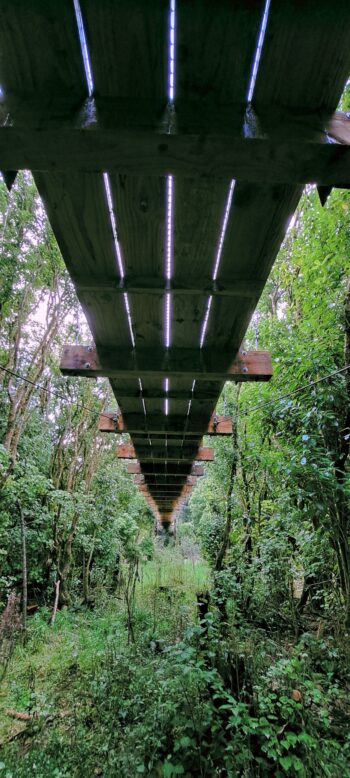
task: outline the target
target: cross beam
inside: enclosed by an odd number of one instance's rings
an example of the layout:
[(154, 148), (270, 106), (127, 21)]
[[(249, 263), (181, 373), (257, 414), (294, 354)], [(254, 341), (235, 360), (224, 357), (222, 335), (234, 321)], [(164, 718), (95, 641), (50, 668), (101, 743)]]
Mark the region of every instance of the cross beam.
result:
[[(138, 457), (141, 462), (148, 461), (155, 461), (166, 462), (171, 461), (175, 462), (209, 461), (214, 461), (214, 452), (212, 448), (202, 447), (196, 448), (195, 446), (190, 448), (184, 447), (182, 452), (177, 454), (167, 452), (165, 447), (161, 448), (154, 446), (151, 454), (150, 451), (152, 447), (150, 446), (145, 449), (138, 449)], [(136, 453), (134, 447), (130, 444), (120, 444), (117, 449), (117, 458), (124, 459), (136, 459)]]
[(153, 295), (162, 297), (170, 292), (174, 295), (198, 295), (220, 297), (246, 298), (256, 300), (260, 297), (262, 284), (249, 278), (226, 279), (214, 280), (209, 277), (202, 277), (199, 283), (184, 283), (173, 280), (165, 280), (151, 276), (130, 276), (120, 279), (112, 278), (100, 281), (92, 278), (79, 276), (79, 278), (73, 279), (78, 292), (86, 292), (93, 293), (96, 297), (107, 294), (114, 296), (127, 293)]
[(167, 433), (178, 432), (182, 435), (189, 435), (193, 432), (197, 432), (208, 435), (228, 435), (232, 434), (232, 422), (230, 416), (218, 416), (214, 412), (205, 430), (205, 420), (201, 417), (195, 417), (191, 416), (187, 419), (182, 416), (171, 415), (165, 416), (161, 414), (150, 414), (146, 416), (143, 414), (129, 413), (126, 422), (121, 414), (117, 414), (113, 412), (105, 412), (100, 415), (98, 428), (100, 432), (106, 432), (121, 433), (125, 432), (134, 433), (144, 432), (161, 433)]
[(187, 376), (196, 380), (245, 382), (250, 381), (269, 381), (272, 376), (272, 366), (270, 354), (264, 351), (247, 352), (241, 350), (233, 361), (232, 354), (239, 349), (233, 347), (230, 351), (205, 348), (171, 348), (164, 350), (142, 348), (138, 349), (112, 349), (100, 348), (98, 355), (96, 348), (77, 345), (65, 345), (60, 365), (61, 372), (65, 375), (83, 376), (93, 378), (102, 376), (111, 378), (126, 377), (148, 377), (164, 378), (170, 376), (174, 378), (183, 378)]
[(204, 475), (204, 469), (202, 465), (197, 464), (187, 465), (187, 464), (179, 466), (171, 463), (167, 464), (164, 462), (160, 464), (143, 463), (141, 472), (141, 466), (139, 462), (129, 462), (127, 465), (127, 473), (134, 475), (143, 474), (149, 476), (162, 478), (167, 477), (177, 478), (182, 477), (200, 477)]
[(350, 181), (349, 121), (346, 114), (337, 113), (330, 117), (274, 110), (270, 107), (256, 116), (250, 106), (246, 111), (238, 106), (224, 106), (215, 110), (195, 102), (190, 104), (177, 101), (175, 114), (167, 113), (164, 101), (157, 106), (151, 101), (87, 99), (76, 110), (64, 100), (19, 99), (2, 103), (0, 117), (0, 170), (11, 171), (28, 168), (34, 171), (116, 171), (120, 173), (159, 176), (174, 174), (189, 176), (204, 174), (257, 182), (303, 183), (314, 182), (336, 186)]

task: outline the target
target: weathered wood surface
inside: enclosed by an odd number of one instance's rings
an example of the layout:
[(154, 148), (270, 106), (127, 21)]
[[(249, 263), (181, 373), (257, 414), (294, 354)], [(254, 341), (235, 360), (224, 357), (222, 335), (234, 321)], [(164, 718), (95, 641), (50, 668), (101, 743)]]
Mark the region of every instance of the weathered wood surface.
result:
[(179, 462), (206, 461), (206, 462), (214, 460), (214, 450), (206, 447), (184, 446), (183, 449), (175, 453), (167, 451), (165, 447), (160, 447), (148, 446), (150, 447), (141, 449), (138, 447), (137, 451), (141, 464), (146, 461), (173, 462)]
[(253, 380), (270, 380), (272, 373), (271, 357), (268, 352), (240, 352), (232, 362), (232, 352), (228, 349), (216, 350), (193, 348), (171, 348), (167, 350), (129, 349), (99, 349), (99, 353), (92, 347), (66, 345), (64, 349), (60, 365), (61, 372), (66, 375), (79, 375), (88, 377), (107, 376), (111, 377), (136, 375), (165, 377), (170, 374), (174, 377), (182, 378), (186, 374), (191, 378), (219, 381), (230, 380), (242, 382)]
[[(98, 428), (100, 432), (117, 433), (127, 432), (131, 433), (143, 431), (141, 430), (156, 432), (176, 432), (176, 429), (184, 435), (189, 436), (194, 431), (202, 432), (204, 426), (202, 417), (191, 417), (188, 421), (187, 427), (184, 429), (183, 417), (146, 415), (130, 414), (126, 425), (122, 415), (115, 412), (105, 412), (99, 416)], [(221, 416), (214, 413), (211, 418), (205, 432), (206, 435), (228, 435), (232, 434), (232, 421), (230, 417), (226, 416)]]
[(130, 444), (120, 444), (117, 449), (117, 457), (121, 459), (137, 459), (136, 454), (134, 446)]
[(84, 70), (74, 12), (73, 2), (68, 0), (0, 0), (0, 60), (1, 84), (4, 94), (21, 98), (43, 100), (51, 95), (69, 100), (69, 104), (85, 99), (87, 94)]
[[(170, 481), (177, 479), (192, 477), (202, 477), (204, 474), (204, 469), (202, 465), (188, 463), (186, 462), (179, 465), (172, 463), (167, 463), (163, 461), (162, 463), (142, 462), (142, 471), (147, 479), (160, 479), (164, 478)], [(137, 463), (129, 463), (128, 468), (135, 465)], [(138, 462), (139, 468), (138, 473), (141, 467)]]
[(92, 292), (97, 296), (105, 293), (119, 295), (127, 292), (133, 294), (150, 294), (154, 296), (163, 296), (170, 292), (174, 295), (211, 295), (219, 297), (243, 297), (254, 298), (260, 293), (260, 286), (248, 278), (239, 278), (228, 281), (222, 278), (218, 281), (214, 281), (209, 277), (200, 276), (191, 284), (185, 281), (168, 280), (154, 276), (131, 276), (118, 281), (106, 279), (100, 282), (88, 277), (80, 277), (76, 285), (80, 292)]
[[(325, 186), (350, 184), (350, 124), (348, 116), (333, 115), (350, 67), (350, 4), (342, 0), (332, 6), (328, 0), (271, 2), (264, 44), (251, 107), (246, 101), (264, 0), (234, 0), (211, 2), (177, 0), (177, 51), (175, 104), (167, 106), (167, 0), (80, 1), (92, 67), (94, 94), (88, 96), (72, 1), (4, 0), (0, 8), (0, 80), (5, 98), (0, 110), (0, 169), (31, 168), (91, 330), (103, 373), (112, 367), (111, 384), (128, 430), (135, 421), (133, 472), (153, 484), (165, 522), (187, 497), (182, 479), (193, 478), (191, 464), (267, 278), (306, 181)], [(165, 175), (174, 174), (174, 243), (172, 280), (165, 284)], [(230, 181), (236, 179), (217, 277), (213, 284), (213, 271)], [(102, 174), (108, 170), (123, 270), (118, 265)], [(169, 290), (172, 299), (171, 346), (170, 354), (164, 359), (164, 295)], [(230, 380), (271, 377), (271, 365), (255, 371), (228, 374)], [(209, 295), (213, 297), (202, 355), (197, 355)], [(177, 483), (179, 499), (164, 500), (159, 488), (170, 489), (170, 477)], [(169, 378), (168, 417), (164, 417), (164, 378)], [(148, 504), (158, 517), (156, 501), (144, 490)], [(203, 421), (197, 431), (190, 428), (196, 419)], [(131, 333), (126, 313), (126, 299), (131, 315)], [(135, 341), (137, 360), (129, 355)]]
[(131, 462), (127, 464), (127, 472), (130, 474), (141, 474), (141, 470), (140, 463), (138, 462)]
[(347, 0), (339, 0), (335, 3), (324, 0), (310, 0), (303, 2), (296, 0), (285, 0), (271, 3), (268, 24), (253, 99), (254, 105), (258, 111), (261, 105), (270, 105), (318, 112), (335, 110), (350, 71), (350, 7)]
[[(221, 189), (226, 188), (222, 181), (233, 179), (254, 183), (301, 184), (317, 182), (324, 185), (342, 186), (350, 181), (350, 151), (348, 142), (327, 143), (326, 130), (320, 142), (308, 139), (303, 143), (300, 139), (245, 137), (226, 134), (220, 135), (182, 134), (164, 135), (148, 132), (131, 132), (124, 131), (89, 129), (55, 129), (42, 127), (32, 128), (15, 123), (4, 125), (4, 119), (10, 117), (3, 112), (0, 130), (0, 168), (5, 169), (31, 169), (36, 172), (56, 174), (56, 182), (59, 174), (73, 171), (75, 175), (98, 173), (105, 170), (116, 171), (121, 175), (135, 176), (141, 169), (151, 185), (151, 176), (175, 175), (197, 179), (201, 176), (211, 176), (219, 182)], [(330, 124), (330, 134), (333, 129), (339, 139), (348, 137), (348, 119), (339, 117), (336, 125)], [(147, 199), (152, 201), (152, 195), (147, 191)], [(225, 197), (222, 191), (221, 200)]]

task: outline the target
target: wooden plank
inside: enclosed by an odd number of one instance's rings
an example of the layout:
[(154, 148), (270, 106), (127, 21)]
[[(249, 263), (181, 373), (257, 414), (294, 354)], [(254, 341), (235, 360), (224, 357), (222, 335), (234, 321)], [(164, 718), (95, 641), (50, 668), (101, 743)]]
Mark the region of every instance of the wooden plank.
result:
[(146, 176), (176, 175), (195, 177), (201, 175), (263, 183), (285, 183), (296, 184), (317, 182), (321, 185), (341, 186), (350, 180), (350, 150), (347, 144), (327, 143), (326, 133), (321, 142), (303, 142), (299, 139), (249, 137), (224, 135), (178, 134), (164, 136), (151, 132), (128, 133), (86, 128), (56, 129), (15, 124), (3, 124), (7, 116), (4, 111), (0, 129), (0, 169), (9, 170), (30, 169), (37, 172), (66, 172), (84, 173), (108, 170), (133, 175), (141, 172)]
[(143, 484), (145, 483), (145, 479), (144, 475), (138, 474), (136, 474), (133, 480), (136, 485)]
[[(173, 432), (178, 428), (181, 434), (188, 436), (194, 431), (203, 432), (203, 419), (192, 416), (186, 421), (183, 417), (146, 415), (130, 414), (126, 425), (122, 415), (115, 412), (105, 412), (99, 416), (98, 428), (100, 432), (117, 433), (121, 433), (127, 431), (131, 433), (143, 431), (160, 432)], [(226, 416), (221, 416), (214, 413), (211, 418), (205, 432), (208, 435), (228, 435), (232, 434), (232, 421), (230, 417)], [(187, 422), (187, 428), (183, 428)]]
[[(214, 135), (219, 130), (215, 116), (224, 107), (237, 106), (233, 132), (241, 136), (244, 124), (244, 104), (262, 9), (263, 2), (251, 2), (248, 10), (246, 2), (239, 0), (234, 4), (234, 13), (229, 0), (219, 0), (215, 5), (215, 12), (210, 3), (194, 0), (190, 4), (184, 0), (177, 0), (177, 53), (178, 59), (175, 104), (175, 133), (200, 131), (202, 141), (198, 144), (197, 151), (202, 142), (206, 143), (207, 130), (215, 124)], [(230, 175), (224, 176), (213, 167), (210, 176), (199, 176), (188, 168), (174, 179), (174, 260), (173, 285), (195, 287), (201, 277), (211, 277)], [(203, 294), (174, 294), (172, 301), (172, 342), (177, 346), (196, 347), (199, 343), (201, 324), (205, 315), (207, 300)], [(170, 412), (186, 415), (186, 402), (170, 402)], [(184, 381), (171, 375), (172, 384), (175, 389), (186, 388)], [(214, 403), (203, 407), (208, 420)], [(191, 106), (199, 108), (199, 115), (195, 117)], [(220, 127), (228, 127), (224, 120)], [(196, 124), (200, 115), (201, 125)]]
[(99, 356), (94, 348), (79, 345), (71, 346), (64, 347), (60, 368), (63, 375), (79, 375), (88, 377), (107, 376), (155, 376), (164, 377), (169, 376), (182, 378), (186, 375), (192, 378), (217, 381), (231, 381), (270, 380), (272, 373), (271, 359), (268, 352), (240, 352), (233, 361), (234, 351), (207, 349), (181, 349), (171, 348), (167, 350), (147, 349), (132, 350), (128, 349), (99, 349)]
[(171, 496), (174, 494), (183, 494), (191, 492), (193, 487), (191, 485), (187, 484), (171, 486), (153, 485), (146, 485), (152, 495), (161, 494), (165, 495), (169, 494)]
[(244, 102), (246, 95), (264, 3), (260, 0), (235, 0), (234, 7), (229, 0), (218, 0), (214, 3), (208, 2), (204, 3), (200, 0), (177, 0), (176, 8), (177, 18), (177, 77), (176, 98), (195, 99), (208, 103), (212, 107), (224, 102)]
[(73, 3), (69, 0), (17, 0), (3, 0), (0, 4), (0, 43), (1, 59), (0, 64), (2, 89), (5, 95), (22, 95), (40, 97), (53, 94), (68, 97), (68, 106), (87, 96), (87, 88)]
[(136, 455), (135, 450), (133, 445), (124, 443), (126, 444), (120, 444), (117, 449), (117, 457), (121, 459), (137, 459)]
[(226, 416), (218, 415), (214, 413), (211, 418), (209, 423), (208, 428), (205, 434), (207, 435), (214, 436), (218, 435), (223, 436), (228, 435), (232, 435), (232, 420), (230, 416)]
[(139, 462), (131, 462), (127, 464), (127, 472), (130, 474), (141, 474), (141, 467)]
[[(196, 464), (179, 463), (179, 464), (161, 462), (161, 463), (142, 462), (142, 471), (147, 478), (149, 475), (156, 476), (195, 476), (200, 477), (204, 475), (204, 469), (202, 465)], [(139, 465), (140, 469), (137, 472), (141, 471), (141, 465)], [(131, 468), (131, 465), (127, 466)]]
[(253, 100), (256, 107), (272, 104), (316, 111), (334, 110), (337, 105), (350, 71), (350, 4), (345, 0), (333, 4), (327, 0), (309, 0), (303, 3), (296, 0), (284, 0), (280, 2), (272, 0), (263, 48), (256, 83)]
[(214, 461), (214, 450), (206, 447), (200, 447), (196, 452), (196, 449), (192, 447), (184, 447), (180, 456), (180, 451), (176, 454), (166, 452), (165, 448), (153, 448), (151, 453), (151, 446), (146, 449), (138, 449), (138, 454), (142, 469), (143, 462), (151, 461), (170, 462), (201, 461)]
[[(165, 393), (164, 385), (159, 388), (143, 388), (142, 395), (146, 401), (161, 400), (163, 404), (165, 398), (177, 400), (184, 400), (188, 402), (191, 398), (195, 403), (205, 403), (217, 400), (217, 390), (211, 383), (206, 386), (197, 382), (193, 391), (190, 384), (189, 389), (170, 389)], [(118, 399), (121, 402), (136, 398), (140, 398), (141, 394), (139, 387), (130, 389), (129, 394), (125, 395), (118, 394)]]
[(181, 431), (180, 424), (183, 428), (186, 423), (184, 419), (180, 417), (179, 422), (179, 432), (171, 436), (166, 433), (163, 438), (153, 431), (144, 437), (139, 437), (139, 434), (135, 430), (132, 434), (132, 440), (137, 450), (149, 445), (156, 447), (164, 447), (168, 449), (181, 448), (186, 444), (187, 445), (199, 446), (203, 437), (201, 433), (195, 437), (190, 437), (186, 435), (186, 431)]
[(100, 95), (126, 97), (132, 97), (136, 101), (143, 98), (157, 95), (163, 98), (164, 106), (166, 101), (167, 57), (167, 32), (168, 6), (167, 0), (133, 0), (132, 4), (129, 0), (105, 0), (97, 3), (93, 0), (81, 0), (81, 8), (88, 41), (96, 92)]
[[(131, 107), (131, 113), (148, 103), (142, 121), (155, 128), (166, 106), (168, 0), (159, 0), (155, 3), (150, 0), (117, 0), (107, 0), (97, 3), (92, 0), (82, 0), (82, 10), (89, 46), (97, 98), (111, 105), (116, 100)], [(165, 207), (165, 179), (145, 174), (140, 167), (132, 176), (125, 176), (120, 169), (106, 165), (104, 170), (108, 170), (114, 209), (116, 214), (118, 237), (126, 274), (140, 276), (150, 274), (160, 281), (164, 275), (163, 269)], [(128, 290), (128, 302), (131, 310), (133, 333), (136, 345), (161, 346), (164, 342), (162, 298), (144, 294), (143, 297)], [(144, 408), (126, 400), (121, 407), (126, 419), (129, 411), (143, 412)], [(129, 116), (127, 120), (126, 139), (130, 132)], [(122, 386), (119, 380), (118, 391), (122, 394)]]
[(105, 412), (100, 415), (98, 423), (98, 428), (100, 432), (119, 433), (125, 431), (124, 422), (122, 416), (116, 412)]
[[(206, 278), (202, 276), (192, 281), (186, 280), (165, 280), (163, 276), (159, 277), (155, 276), (132, 276), (116, 281), (105, 279), (98, 282), (87, 276), (78, 280), (76, 286), (79, 291), (93, 293), (96, 297), (105, 293), (117, 295), (126, 293), (143, 295), (148, 294), (156, 297), (165, 295), (170, 292), (174, 295), (198, 295), (206, 296), (210, 294), (217, 297), (241, 297), (254, 298), (261, 292), (261, 286), (248, 277), (227, 280), (222, 278), (218, 281), (213, 281), (210, 275)], [(150, 259), (150, 264), (155, 263), (155, 256), (152, 252)], [(159, 271), (159, 254), (158, 256), (158, 273)], [(190, 259), (191, 265), (194, 261)]]
[[(227, 225), (219, 269), (219, 276), (227, 277), (239, 275), (242, 269), (259, 283), (262, 291), (287, 229), (288, 224), (301, 196), (302, 188), (285, 185), (258, 184), (254, 186), (244, 182), (236, 182), (234, 189), (230, 215)], [(241, 343), (255, 308), (255, 302), (242, 298), (233, 301), (223, 297), (218, 304), (218, 300), (213, 298), (204, 346), (225, 349), (232, 343)]]
[(165, 487), (165, 488), (169, 487), (180, 488), (187, 483), (187, 479), (185, 475), (178, 478), (171, 479), (164, 477), (164, 479), (154, 478), (150, 476), (146, 476), (145, 482), (149, 488), (154, 487), (152, 486), (159, 487)]
[(186, 494), (190, 492), (183, 492), (182, 487), (172, 488), (173, 489), (151, 486), (150, 485), (149, 490), (151, 495), (157, 500), (158, 497), (166, 497), (170, 499), (174, 499), (181, 494)]

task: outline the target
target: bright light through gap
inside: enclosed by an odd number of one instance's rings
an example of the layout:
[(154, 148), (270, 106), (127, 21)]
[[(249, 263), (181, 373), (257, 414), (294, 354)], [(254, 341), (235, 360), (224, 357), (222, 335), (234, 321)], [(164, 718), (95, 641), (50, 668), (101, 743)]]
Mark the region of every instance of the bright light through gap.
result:
[(204, 347), (203, 346), (206, 334), (209, 317), (213, 296), (212, 298), (212, 294), (208, 299), (206, 310), (203, 322), (202, 327), (200, 338), (200, 348)]
[(123, 294), (125, 306), (128, 322), (131, 340), (133, 348), (135, 347), (135, 342), (132, 324), (130, 309), (129, 301), (127, 293)]
[(170, 101), (174, 101), (175, 89), (175, 46), (176, 24), (176, 0), (170, 0), (169, 19), (169, 30), (168, 53), (168, 97)]
[(79, 0), (73, 0), (75, 13), (80, 41), (80, 45), (82, 54), (89, 97), (91, 97), (93, 93), (94, 89), (92, 71), (88, 49), (86, 36), (85, 32)]
[(109, 176), (108, 172), (104, 172), (103, 177), (108, 207), (112, 229), (113, 237), (117, 258), (119, 273), (122, 280), (125, 275), (120, 245), (118, 240), (116, 220), (115, 215), (111, 188)]
[(173, 176), (167, 176), (166, 199), (166, 267), (165, 272), (167, 280), (170, 280), (172, 276), (173, 240)]
[(213, 280), (215, 281), (217, 278), (221, 257), (223, 245), (227, 227), (230, 212), (232, 201), (233, 193), (235, 184), (235, 180), (231, 180), (229, 190), (225, 207), (224, 217), (221, 230), (217, 251), (214, 267), (213, 274)]
[[(167, 281), (171, 281), (173, 269), (173, 211), (174, 185), (173, 176), (168, 176), (166, 180), (166, 236), (165, 259), (165, 277)], [(175, 58), (176, 36), (176, 0), (170, 0), (169, 5), (168, 34), (168, 99), (173, 102), (175, 95)], [(164, 313), (165, 319), (165, 347), (169, 348), (171, 340), (171, 298), (169, 292), (165, 297), (165, 309)]]
[[(166, 279), (170, 281), (172, 277), (173, 267), (173, 203), (174, 185), (173, 176), (168, 176), (166, 183), (166, 241), (165, 274)], [(171, 296), (169, 292), (165, 298), (165, 344), (168, 349), (171, 341)]]
[[(217, 280), (223, 247), (231, 208), (233, 195), (235, 185), (235, 181), (233, 178), (230, 183), (229, 189), (227, 197), (222, 225), (220, 233), (217, 251), (214, 264), (213, 275), (212, 274), (213, 282)], [(200, 335), (200, 348), (202, 348), (204, 344), (213, 297), (209, 296)]]
[(260, 61), (268, 19), (270, 4), (271, 0), (265, 0), (265, 6), (261, 24), (259, 34), (252, 70), (248, 91), (247, 100), (249, 103), (252, 101), (256, 80), (258, 70)]
[[(169, 407), (169, 400), (167, 396), (164, 401), (164, 409), (165, 415), (168, 415)], [(164, 389), (167, 394), (169, 390), (169, 378), (165, 378), (164, 383)]]

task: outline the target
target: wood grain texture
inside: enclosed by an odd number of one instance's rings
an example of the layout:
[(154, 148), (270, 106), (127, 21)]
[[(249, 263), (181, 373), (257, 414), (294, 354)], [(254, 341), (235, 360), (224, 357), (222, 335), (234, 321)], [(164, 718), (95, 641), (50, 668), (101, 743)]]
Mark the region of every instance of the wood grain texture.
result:
[[(335, 110), (350, 64), (350, 5), (344, 2), (272, 0), (253, 101), (257, 116), (245, 103), (264, 2), (255, 0), (177, 0), (177, 65), (175, 105), (167, 107), (167, 0), (80, 0), (91, 58), (95, 95), (88, 101), (73, 6), (70, 0), (4, 0), (0, 8), (0, 79), (8, 99), (0, 118), (0, 169), (32, 168), (97, 348), (66, 353), (63, 368), (68, 374), (110, 375), (113, 392), (119, 398), (125, 426), (131, 432), (134, 445), (124, 442), (118, 452), (136, 457), (129, 465), (150, 508), (167, 523), (187, 498), (197, 472), (191, 462), (212, 459), (206, 447), (198, 448), (225, 380), (269, 380), (272, 366), (267, 356), (241, 356), (232, 364), (282, 241), (305, 182), (316, 181), (322, 187), (350, 182), (349, 118), (342, 116), (328, 122), (337, 144), (327, 142), (327, 114)], [(172, 283), (172, 346), (167, 354), (164, 349), (165, 175), (174, 175), (174, 263)], [(230, 179), (236, 182), (215, 290), (211, 283)], [(113, 204), (124, 269), (120, 275), (101, 172), (109, 171)], [(204, 349), (198, 349), (207, 300), (214, 291)], [(169, 413), (165, 417), (164, 380), (169, 378)], [(126, 292), (132, 320), (132, 335), (126, 318)], [(221, 423), (229, 435), (229, 420)], [(212, 421), (212, 435), (219, 431)]]
[(336, 108), (350, 70), (350, 3), (346, 0), (339, 0), (335, 3), (324, 0), (309, 0), (305, 2), (298, 0), (272, 0), (260, 64), (253, 100), (255, 107), (270, 104), (314, 111), (331, 110)]
[[(105, 349), (101, 347), (98, 352), (95, 348), (76, 345), (68, 345), (64, 347), (60, 365), (61, 372), (66, 375), (81, 375), (89, 377), (127, 375), (157, 375), (164, 376), (170, 374), (181, 379), (186, 375), (192, 378), (217, 381), (230, 380), (242, 382), (258, 380), (270, 380), (272, 373), (271, 355), (264, 351), (241, 351), (232, 362), (230, 349), (217, 351), (209, 348), (197, 349), (174, 348), (158, 350), (140, 349), (136, 350), (124, 349)], [(127, 418), (123, 419), (127, 427)]]
[(0, 62), (1, 84), (5, 95), (44, 95), (52, 93), (75, 99), (87, 96), (87, 90), (76, 21), (72, 0), (14, 0), (3, 0), (0, 4)]
[[(139, 432), (145, 429), (158, 432), (173, 432), (178, 428), (185, 436), (190, 436), (192, 431), (203, 430), (203, 421), (202, 417), (191, 416), (189, 423), (184, 431), (183, 417), (156, 415), (149, 414), (147, 417), (136, 414), (129, 414), (127, 424), (125, 424), (123, 417), (115, 412), (105, 412), (99, 416), (98, 427), (100, 432), (114, 433), (131, 432)], [(232, 421), (230, 417), (217, 415), (214, 412), (205, 430), (205, 434), (213, 436), (218, 435), (228, 435), (232, 434)], [(170, 438), (168, 444), (172, 443)]]
[[(136, 175), (142, 170), (145, 176), (162, 176), (170, 174), (187, 177), (211, 177), (224, 180), (229, 178), (256, 183), (268, 182), (285, 184), (318, 183), (325, 185), (341, 186), (349, 182), (350, 158), (349, 146), (345, 144), (318, 143), (284, 139), (232, 137), (228, 134), (207, 136), (182, 134), (161, 136), (154, 133), (140, 132), (133, 135), (123, 132), (76, 129), (29, 128), (22, 125), (1, 125), (0, 130), (0, 168), (4, 170), (30, 169), (34, 171), (92, 173), (108, 170), (128, 175)], [(205, 276), (212, 268), (202, 268)], [(219, 225), (216, 221), (215, 230), (218, 235)]]
[(138, 98), (156, 95), (163, 97), (166, 103), (167, 67), (167, 30), (168, 0), (104, 0), (81, 0), (81, 5), (93, 71), (96, 94)]

